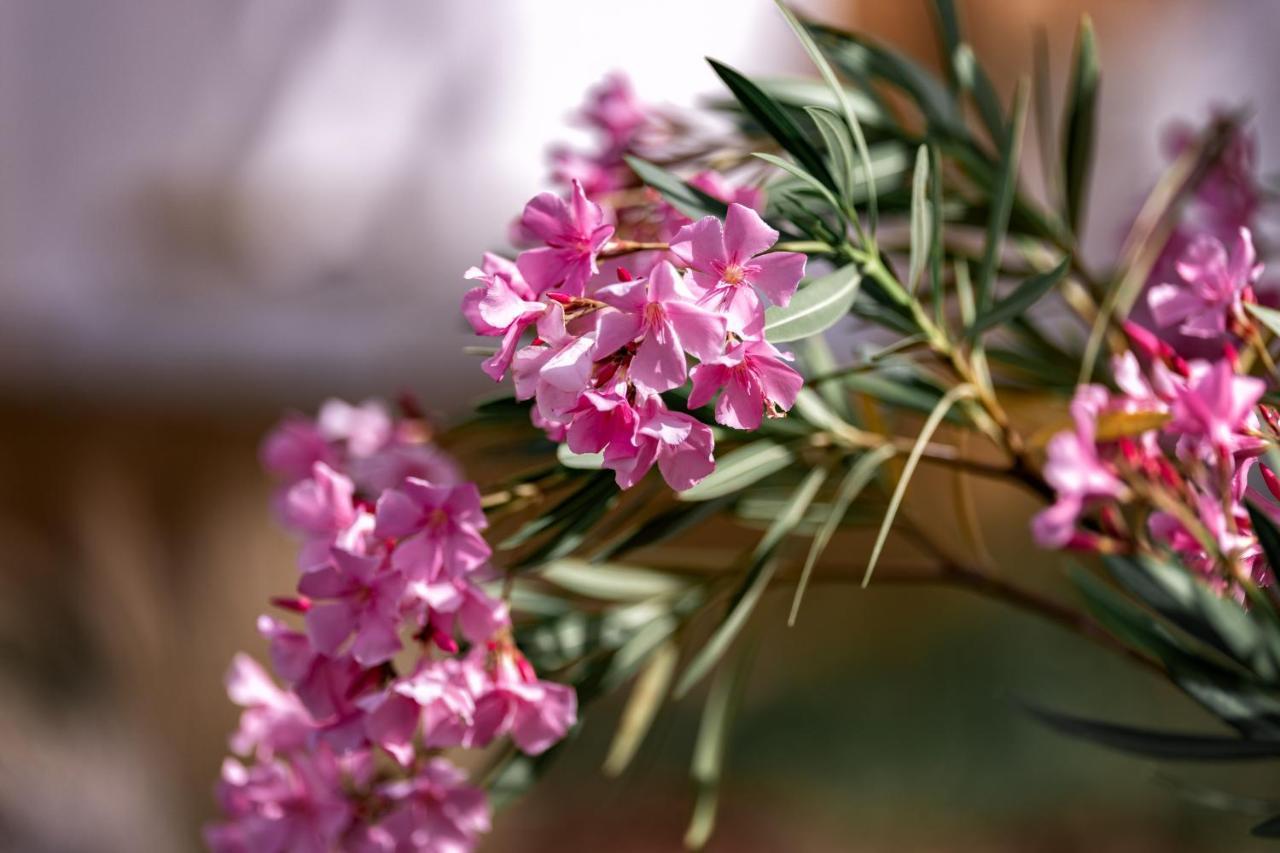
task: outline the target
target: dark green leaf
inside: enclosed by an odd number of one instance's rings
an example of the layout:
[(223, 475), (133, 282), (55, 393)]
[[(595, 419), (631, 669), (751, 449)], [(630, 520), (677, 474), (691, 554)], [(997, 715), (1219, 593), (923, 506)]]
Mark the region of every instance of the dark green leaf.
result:
[(1070, 87), (1065, 106), (1062, 147), (1064, 184), (1067, 222), (1073, 231), (1078, 233), (1086, 195), (1093, 154), (1098, 89), (1100, 78), (1100, 66), (1096, 40), (1091, 20), (1087, 15), (1081, 21), (1076, 43)]
[(681, 179), (665, 169), (635, 156), (627, 155), (625, 159), (630, 167), (644, 183), (661, 193), (667, 201), (687, 216), (695, 219), (710, 215), (722, 219), (727, 211), (727, 205)]
[(1155, 759), (1197, 761), (1231, 761), (1255, 759), (1268, 759), (1280, 757), (1280, 742), (1207, 735), (1202, 735), (1157, 731), (1091, 720), (1029, 706), (1027, 710), (1040, 721), (1061, 733), (1086, 739), (1116, 749)]
[(991, 303), (994, 285), (1010, 214), (1017, 189), (1019, 151), (1027, 98), (1026, 83), (1021, 81), (1015, 91), (1012, 115), (1005, 136), (1000, 142), (1000, 172), (992, 190), (990, 211), (982, 261), (976, 283), (976, 306), (980, 312), (988, 308)]
[(783, 149), (795, 157), (802, 168), (826, 186), (834, 188), (834, 182), (820, 154), (783, 108), (755, 84), (737, 71), (714, 60), (709, 60), (712, 68), (743, 107)]
[(1005, 297), (985, 311), (981, 311), (967, 333), (970, 339), (975, 339), (983, 332), (1020, 316), (1062, 280), (1070, 267), (1071, 258), (1065, 257), (1056, 267), (1027, 279)]

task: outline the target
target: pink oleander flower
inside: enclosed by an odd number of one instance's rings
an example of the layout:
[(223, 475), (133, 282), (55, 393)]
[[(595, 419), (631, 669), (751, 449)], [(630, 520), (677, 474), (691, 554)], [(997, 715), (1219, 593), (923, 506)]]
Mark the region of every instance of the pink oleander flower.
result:
[(1249, 229), (1241, 228), (1231, 255), (1217, 238), (1207, 235), (1200, 235), (1192, 241), (1176, 263), (1176, 271), (1183, 282), (1157, 284), (1149, 289), (1147, 299), (1155, 322), (1162, 327), (1178, 324), (1178, 331), (1187, 336), (1201, 338), (1219, 338), (1227, 333), (1230, 319), (1240, 316), (1245, 295), (1261, 274), (1262, 267), (1256, 263), (1256, 257)]
[(406, 582), (402, 574), (391, 567), (384, 554), (362, 555), (333, 547), (329, 565), (304, 575), (299, 584), (298, 591), (314, 601), (304, 616), (307, 632), (313, 646), (320, 654), (336, 657), (347, 640), (355, 635), (349, 652), (361, 666), (370, 667), (391, 659), (402, 646), (398, 633), (401, 600)]
[(315, 729), (312, 718), (295, 695), (281, 689), (257, 662), (244, 653), (237, 653), (225, 678), (228, 695), (234, 703), (244, 708), (237, 731), (230, 738), (231, 749), (241, 756), (255, 755), (259, 760), (268, 761), (281, 752), (291, 752), (307, 745)]
[(534, 293), (539, 294), (556, 287), (572, 296), (583, 295), (587, 280), (597, 273), (597, 255), (614, 233), (614, 228), (606, 223), (602, 208), (588, 199), (581, 185), (574, 181), (568, 203), (551, 192), (539, 194), (526, 205), (520, 223), (523, 232), (543, 242), (545, 246), (524, 251), (516, 259), (517, 268)]
[(471, 745), (474, 726), (477, 693), (488, 680), (485, 676), (468, 672), (469, 662), (450, 658), (421, 662), (413, 675), (393, 682), (383, 691), (364, 700), (361, 704), (367, 712), (364, 721), (366, 734), (371, 742), (378, 745), (403, 766), (411, 765), (415, 754), (415, 737), (420, 730), (426, 748), (448, 748)]
[(492, 552), (480, 532), (488, 526), (476, 486), (471, 483), (448, 486), (437, 486), (424, 480), (409, 477), (400, 488), (385, 492), (377, 502), (375, 536), (399, 540), (392, 554), (392, 564), (411, 580), (433, 581), (440, 577), (460, 577), (484, 564)]
[(1214, 363), (1197, 362), (1192, 364), (1192, 376), (1187, 385), (1177, 390), (1177, 399), (1173, 406), (1173, 419), (1166, 428), (1171, 432), (1180, 434), (1180, 441), (1186, 438), (1202, 439), (1218, 452), (1231, 452), (1260, 446), (1260, 440), (1242, 433), (1252, 419), (1253, 408), (1265, 391), (1265, 382), (1257, 378), (1237, 375), (1230, 360), (1225, 358)]
[(672, 240), (670, 251), (691, 267), (695, 283), (705, 290), (698, 303), (727, 318), (729, 331), (740, 334), (753, 328), (763, 309), (755, 290), (762, 292), (776, 305), (786, 306), (804, 274), (806, 258), (803, 254), (788, 252), (763, 253), (777, 241), (778, 232), (768, 226), (755, 211), (741, 204), (732, 203), (723, 223), (711, 216), (681, 229)]
[(426, 629), (432, 641), (443, 650), (452, 653), (459, 649), (453, 637), (458, 630), (466, 640), (472, 643), (484, 642), (509, 623), (508, 607), (502, 600), (489, 595), (473, 581), (476, 572), (465, 578), (441, 579), (434, 582), (416, 581), (410, 584), (406, 591), (410, 603), (408, 609), (416, 613), (418, 625)]
[(523, 655), (506, 640), (490, 644), (489, 650), (477, 648), (470, 658), (477, 663), (481, 655), (489, 657), (488, 673), (491, 680), (487, 690), (476, 699), (474, 744), (482, 746), (507, 733), (522, 751), (530, 755), (540, 754), (563, 737), (577, 721), (577, 698), (573, 689), (564, 685), (539, 679)]
[(315, 422), (298, 414), (288, 417), (269, 433), (262, 443), (259, 454), (261, 463), (265, 469), (291, 483), (311, 477), (316, 462), (322, 463), (332, 468), (340, 464), (338, 451), (328, 443)]
[(1033, 521), (1033, 536), (1042, 547), (1061, 548), (1068, 544), (1075, 532), (1077, 521), (1087, 499), (1102, 497), (1118, 497), (1126, 491), (1124, 485), (1100, 457), (1095, 439), (1098, 414), (1110, 403), (1110, 396), (1106, 389), (1097, 385), (1080, 385), (1070, 406), (1075, 430), (1060, 432), (1052, 438), (1047, 447), (1043, 476), (1058, 494), (1055, 504), (1038, 514)]
[(600, 359), (638, 340), (628, 375), (637, 386), (652, 393), (660, 393), (683, 385), (688, 375), (685, 351), (704, 361), (717, 357), (724, 349), (726, 330), (725, 320), (696, 304), (696, 297), (676, 269), (667, 261), (655, 267), (647, 279), (621, 283), (600, 288), (595, 296), (613, 308), (600, 311), (594, 359)]
[(634, 407), (636, 426), (633, 438), (627, 442), (616, 440), (609, 443), (604, 454), (604, 467), (614, 471), (619, 488), (629, 488), (641, 479), (655, 463), (669, 486), (677, 491), (687, 490), (707, 476), (715, 467), (713, 452), (714, 438), (709, 427), (687, 414), (669, 411), (657, 395), (640, 395)]
[(338, 848), (353, 816), (353, 808), (344, 791), (342, 768), (329, 750), (319, 749), (246, 767), (234, 759), (224, 760), (218, 796), (226, 821), (206, 828), (205, 841), (215, 853), (325, 853)]
[(630, 169), (620, 157), (620, 151), (610, 150), (601, 155), (584, 154), (565, 146), (556, 146), (551, 149), (549, 156), (552, 168), (551, 175), (553, 181), (559, 185), (570, 186), (575, 182), (581, 184), (587, 197), (594, 199), (604, 194), (625, 188), (634, 178)]
[(590, 125), (602, 131), (611, 145), (616, 148), (624, 148), (628, 146), (638, 131), (650, 122), (650, 113), (643, 103), (639, 101), (627, 76), (619, 72), (611, 72), (599, 84), (588, 92), (587, 101), (581, 111), (582, 118)]
[(612, 444), (629, 447), (633, 447), (637, 424), (636, 412), (624, 395), (624, 388), (620, 390), (595, 391), (590, 390), (583, 393), (577, 407), (571, 412), (572, 420), (567, 429), (565, 441), (574, 453), (587, 454), (600, 452)]
[(693, 383), (688, 404), (693, 410), (710, 402), (720, 389), (724, 389), (716, 405), (715, 414), (717, 422), (737, 429), (754, 430), (759, 427), (765, 412), (774, 417), (791, 408), (803, 384), (803, 377), (785, 363), (791, 358), (766, 341), (748, 339), (740, 342), (716, 359), (703, 362), (692, 370)]
[(563, 307), (554, 302), (537, 322), (538, 337), (535, 343), (518, 351), (513, 359), (513, 374), (517, 400), (536, 399), (538, 413), (548, 422), (559, 423), (566, 412), (575, 405), (581, 392), (586, 388), (593, 369), (593, 353), (597, 347), (595, 331), (585, 334), (572, 334), (566, 327)]
[(315, 721), (327, 741), (338, 747), (353, 748), (360, 740), (360, 721), (364, 714), (358, 705), (359, 699), (377, 687), (377, 671), (364, 668), (349, 656), (330, 657), (317, 652), (306, 634), (296, 631), (268, 616), (261, 616), (258, 623), (259, 631), (269, 642), (268, 653), (276, 674), (289, 685)]
[(435, 758), (425, 763), (414, 778), (386, 783), (379, 788), (379, 793), (392, 804), (389, 814), (376, 825), (376, 832), (390, 844), (382, 850), (401, 852), (420, 851), (424, 853), (469, 853), (476, 845), (478, 836), (489, 831), (491, 822), (488, 800), (483, 790), (467, 785), (465, 776), (445, 759)]
[(759, 187), (734, 185), (730, 180), (719, 173), (711, 170), (704, 170), (691, 177), (688, 181), (690, 185), (727, 204), (738, 204), (751, 209), (759, 214), (763, 214), (765, 197), (763, 190)]
[(483, 363), (482, 370), (496, 381), (500, 381), (508, 369), (523, 332), (539, 318), (545, 309), (545, 305), (538, 301), (535, 293), (524, 280), (515, 264), (491, 253), (486, 253), (481, 268), (473, 267), (466, 272), (465, 279), (484, 282), (466, 293), (463, 300), (463, 313), (477, 334), (485, 336), (502, 336), (502, 341), (497, 353)]
[(326, 441), (342, 443), (350, 456), (359, 457), (372, 455), (384, 447), (392, 440), (394, 429), (393, 419), (383, 404), (375, 400), (368, 400), (357, 406), (332, 398), (322, 405), (316, 421), (317, 429)]
[(337, 545), (356, 552), (362, 550), (364, 539), (372, 530), (372, 517), (355, 504), (354, 485), (350, 478), (333, 470), (323, 463), (315, 463), (312, 478), (299, 481), (286, 491), (280, 504), (280, 513), (285, 524), (303, 535), (303, 544), (299, 551), (298, 566), (304, 572), (313, 571), (328, 564), (330, 546)]

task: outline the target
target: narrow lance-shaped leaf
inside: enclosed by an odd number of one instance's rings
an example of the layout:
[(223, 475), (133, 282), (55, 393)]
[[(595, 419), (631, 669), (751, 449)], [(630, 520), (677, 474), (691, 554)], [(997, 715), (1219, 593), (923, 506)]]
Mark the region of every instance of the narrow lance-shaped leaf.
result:
[(709, 215), (723, 218), (727, 211), (727, 205), (688, 183), (666, 169), (634, 156), (628, 155), (624, 157), (628, 165), (644, 183), (661, 193), (665, 199), (681, 212), (692, 218), (698, 218)]
[[(852, 134), (858, 154), (868, 179), (868, 217), (870, 234), (873, 242), (878, 223), (878, 203), (869, 151), (861, 126), (844, 89), (829, 62), (818, 47), (809, 31), (795, 16), (782, 0), (775, 0), (776, 4), (839, 103), (849, 130)], [(854, 224), (861, 237), (861, 227), (855, 218)]]
[(1040, 721), (1064, 734), (1085, 739), (1115, 749), (1156, 759), (1192, 761), (1232, 761), (1252, 759), (1272, 759), (1280, 757), (1280, 742), (1252, 740), (1242, 738), (1157, 731), (1087, 719), (1030, 706), (1026, 709)]
[(781, 106), (750, 80), (735, 70), (714, 60), (707, 59), (713, 69), (743, 107), (783, 149), (792, 155), (807, 172), (828, 187), (834, 187), (834, 182), (820, 154)]
[(791, 174), (816, 192), (825, 199), (833, 211), (843, 218), (852, 221), (844, 206), (828, 186), (824, 185), (822, 181), (795, 164), (775, 155), (757, 152), (752, 155)]
[(700, 723), (691, 766), (691, 777), (697, 787), (694, 811), (684, 839), (685, 846), (692, 850), (700, 850), (705, 845), (713, 832), (726, 745), (736, 707), (740, 700), (751, 655), (745, 651), (732, 666), (718, 674), (709, 692)]
[(864, 589), (869, 584), (910, 481), (927, 445), (951, 407), (960, 399), (973, 396), (975, 392), (971, 385), (958, 385), (947, 392), (937, 404), (927, 419), (907, 459), (900, 477), (892, 495), (884, 518), (879, 529), (862, 583)]
[(705, 501), (734, 493), (788, 466), (794, 459), (794, 450), (769, 439), (761, 439), (728, 452), (719, 458), (715, 470), (695, 486), (679, 494), (679, 499), (688, 502)]
[(1094, 144), (1097, 98), (1100, 76), (1100, 64), (1095, 35), (1090, 17), (1086, 16), (1081, 21), (1076, 43), (1070, 88), (1065, 106), (1062, 147), (1063, 165), (1063, 181), (1067, 220), (1074, 233), (1078, 233), (1082, 212), (1085, 202)]
[(829, 162), (836, 184), (840, 201), (852, 210), (852, 195), (857, 182), (857, 169), (855, 165), (852, 143), (847, 130), (839, 116), (828, 108), (808, 106), (804, 109), (818, 129), (827, 149)]
[(1005, 133), (1004, 119), (998, 96), (993, 84), (968, 44), (961, 44), (952, 55), (951, 62), (962, 90), (970, 95), (978, 109), (978, 113), (993, 143), (998, 145)]
[(892, 445), (885, 445), (863, 455), (849, 470), (840, 485), (829, 514), (816, 534), (810, 548), (796, 589), (788, 619), (788, 626), (794, 626), (803, 597), (808, 585), (812, 571), (848, 511), (849, 507), (874, 476), (881, 465), (896, 453)]
[(1257, 320), (1273, 335), (1280, 337), (1280, 311), (1252, 303), (1246, 303), (1244, 307)]
[(669, 639), (654, 651), (637, 679), (619, 722), (618, 727), (603, 766), (603, 772), (608, 776), (614, 777), (620, 775), (630, 763), (653, 722), (667, 694), (679, 657), (678, 645)]
[(983, 332), (1007, 322), (1021, 315), (1057, 285), (1065, 276), (1070, 266), (1070, 257), (1064, 257), (1062, 261), (1054, 268), (1026, 279), (1012, 292), (978, 316), (968, 330), (968, 336), (972, 340)]
[(827, 475), (826, 468), (813, 468), (793, 493), (789, 506), (771, 525), (755, 548), (743, 583), (731, 604), (728, 613), (703, 647), (699, 650), (681, 675), (673, 694), (678, 699), (682, 697), (709, 672), (725, 653), (745, 624), (773, 577), (776, 567), (775, 552), (804, 516)]
[(935, 28), (938, 36), (941, 64), (953, 89), (958, 89), (959, 85), (952, 59), (962, 42), (958, 13), (952, 0), (934, 0), (932, 7), (935, 19)]
[(1027, 82), (1021, 79), (1015, 91), (1012, 117), (1001, 145), (1001, 160), (999, 173), (992, 191), (984, 252), (976, 284), (976, 303), (979, 310), (985, 310), (990, 304), (1004, 240), (1017, 187), (1018, 159), (1027, 99)]
[(766, 310), (765, 336), (770, 342), (777, 343), (792, 341), (818, 334), (836, 323), (848, 314), (857, 296), (862, 277), (855, 264), (849, 264), (817, 279), (800, 288), (786, 307), (772, 306)]
[(917, 152), (912, 184), (910, 231), (909, 271), (907, 286), (908, 293), (914, 294), (932, 248), (931, 237), (933, 212), (927, 200), (929, 176), (929, 154), (926, 145), (920, 145)]
[(930, 188), (931, 234), (929, 260), (932, 289), (932, 298), (934, 305), (935, 324), (940, 328), (944, 328), (945, 301), (944, 296), (944, 279), (943, 222), (941, 192), (942, 178), (940, 156), (936, 146), (930, 146)]

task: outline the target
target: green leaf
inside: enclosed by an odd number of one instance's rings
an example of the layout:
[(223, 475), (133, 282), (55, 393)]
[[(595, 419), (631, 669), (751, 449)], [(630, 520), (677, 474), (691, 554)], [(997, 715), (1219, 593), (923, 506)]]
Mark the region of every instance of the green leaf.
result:
[(1073, 232), (1078, 233), (1086, 196), (1093, 153), (1098, 90), (1100, 79), (1100, 64), (1094, 29), (1088, 15), (1082, 18), (1077, 37), (1070, 87), (1065, 106), (1062, 149), (1064, 184), (1067, 220)]
[(795, 457), (793, 449), (769, 439), (760, 439), (726, 453), (717, 460), (716, 469), (694, 487), (678, 494), (679, 500), (687, 502), (705, 501), (735, 493), (785, 468), (793, 462)]
[(1015, 90), (1012, 117), (1004, 137), (1000, 142), (1000, 170), (991, 194), (990, 207), (983, 257), (976, 283), (976, 305), (979, 310), (984, 310), (990, 305), (1003, 244), (1018, 183), (1018, 160), (1027, 100), (1027, 87), (1024, 79)]
[(842, 217), (848, 219), (845, 208), (833, 192), (818, 179), (795, 164), (775, 155), (757, 152), (752, 155), (791, 174), (814, 191), (827, 202), (833, 211)]
[(836, 183), (839, 200), (851, 206), (854, 190), (858, 182), (857, 168), (854, 162), (854, 153), (852, 143), (846, 126), (838, 115), (826, 107), (805, 107), (805, 111), (813, 121), (821, 135), (828, 153), (829, 164)]
[(641, 548), (662, 543), (692, 528), (726, 507), (733, 498), (733, 493), (729, 492), (717, 498), (707, 499), (692, 505), (680, 504), (632, 527), (608, 544), (591, 558), (592, 563), (606, 562), (616, 556)]
[(908, 293), (914, 294), (932, 248), (931, 237), (933, 212), (927, 201), (929, 178), (929, 154), (926, 145), (920, 145), (917, 152), (912, 184), (910, 231), (910, 255), (907, 288)]
[(978, 113), (993, 143), (998, 144), (1005, 134), (1004, 118), (997, 93), (992, 83), (968, 44), (960, 44), (952, 54), (951, 63), (962, 90), (970, 95), (978, 109)]
[(795, 293), (787, 306), (772, 306), (766, 310), (765, 335), (770, 342), (777, 343), (792, 341), (813, 336), (832, 326), (848, 314), (857, 296), (862, 278), (855, 264), (849, 264), (804, 285)]
[(967, 138), (958, 104), (932, 74), (905, 56), (861, 36), (821, 25), (806, 22), (805, 26), (831, 61), (849, 76), (857, 80), (878, 78), (901, 90), (914, 102), (927, 121), (931, 131), (937, 131), (957, 139)]
[(932, 6), (935, 18), (935, 28), (938, 36), (941, 65), (945, 70), (953, 88), (959, 88), (959, 82), (956, 76), (953, 59), (962, 42), (959, 19), (954, 3), (950, 0), (934, 0)]
[(1250, 831), (1253, 836), (1261, 838), (1266, 838), (1271, 839), (1280, 838), (1280, 816), (1275, 816), (1252, 827)]
[(548, 564), (537, 573), (544, 580), (573, 593), (607, 601), (638, 601), (677, 593), (689, 586), (686, 581), (672, 574), (635, 567), (565, 558)]
[(931, 182), (930, 180), (931, 240), (929, 257), (932, 297), (934, 305), (935, 326), (945, 329), (945, 306), (943, 261), (944, 263), (943, 230), (944, 225), (941, 188), (942, 180), (940, 155), (936, 146), (929, 146)]
[(1020, 316), (1046, 294), (1064, 278), (1071, 264), (1070, 256), (1065, 258), (1054, 268), (1026, 279), (1012, 292), (985, 311), (981, 312), (970, 327), (967, 333), (971, 340), (976, 339), (983, 332)]
[(713, 683), (704, 707), (694, 748), (691, 770), (691, 777), (696, 786), (695, 807), (684, 840), (687, 849), (700, 850), (709, 839), (714, 829), (718, 798), (719, 783), (722, 773), (725, 750), (733, 717), (741, 698), (750, 656), (744, 653), (733, 666), (718, 674)]
[(1091, 720), (1035, 707), (1028, 705), (1027, 710), (1041, 722), (1064, 734), (1085, 739), (1116, 749), (1151, 758), (1170, 760), (1203, 761), (1231, 761), (1255, 759), (1271, 759), (1280, 757), (1280, 742), (1207, 735), (1200, 735), (1157, 731)]
[(1280, 311), (1252, 303), (1245, 303), (1244, 308), (1265, 326), (1273, 335), (1280, 336)]
[(803, 168), (807, 172), (827, 187), (834, 187), (834, 182), (820, 154), (783, 108), (750, 80), (735, 70), (714, 60), (707, 59), (713, 69), (743, 107), (783, 149), (792, 155)]
[(681, 675), (674, 692), (675, 699), (681, 698), (713, 668), (727, 650), (746, 623), (773, 576), (776, 567), (775, 554), (778, 548), (802, 518), (825, 480), (827, 473), (825, 468), (815, 468), (810, 470), (793, 493), (789, 506), (774, 522), (765, 533), (753, 551), (743, 582), (733, 600), (725, 617), (702, 648), (700, 648)]
[(794, 626), (812, 571), (853, 502), (875, 475), (881, 465), (895, 454), (895, 449), (890, 445), (885, 445), (861, 456), (849, 470), (840, 485), (828, 515), (813, 540), (798, 582), (788, 620), (788, 626)]
[(556, 456), (559, 462), (565, 467), (577, 470), (600, 470), (603, 465), (603, 453), (578, 454), (572, 451), (567, 444), (559, 444), (557, 448)]
[(643, 182), (663, 195), (665, 199), (684, 214), (695, 219), (710, 215), (723, 219), (727, 211), (727, 205), (688, 183), (666, 169), (632, 155), (626, 155), (624, 159), (630, 167)]
[(654, 651), (637, 678), (620, 720), (602, 768), (606, 776), (615, 777), (621, 774), (631, 762), (667, 695), (679, 656), (678, 645), (672, 640), (668, 639)]
[(868, 586), (908, 486), (926, 446), (951, 407), (961, 399), (974, 396), (975, 391), (972, 386), (962, 384), (952, 388), (940, 399), (927, 419), (918, 436), (907, 459), (900, 477), (891, 496), (888, 508), (877, 535), (862, 583), (863, 589)]
[[(868, 216), (870, 232), (873, 238), (878, 226), (878, 202), (874, 181), (870, 179), (873, 172), (866, 140), (855, 112), (833, 69), (813, 39), (812, 35), (781, 0), (775, 0), (776, 5), (810, 57), (822, 77), (839, 103), (849, 130), (852, 134), (857, 152), (868, 178)], [(862, 236), (860, 223), (854, 218), (853, 223), (860, 236)]]

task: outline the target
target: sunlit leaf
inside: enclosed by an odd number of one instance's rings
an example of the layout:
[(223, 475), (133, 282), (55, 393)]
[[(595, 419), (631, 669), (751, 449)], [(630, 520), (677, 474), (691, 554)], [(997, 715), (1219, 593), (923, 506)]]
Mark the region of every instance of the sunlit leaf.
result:
[(624, 709), (612, 742), (603, 765), (603, 771), (608, 776), (618, 776), (627, 768), (649, 730), (656, 715), (666, 697), (679, 657), (679, 650), (676, 643), (668, 639), (654, 651), (637, 678), (631, 694)]
[(787, 306), (772, 306), (766, 310), (765, 335), (770, 342), (777, 343), (792, 341), (815, 335), (834, 325), (847, 315), (857, 296), (862, 277), (855, 265), (849, 264), (800, 287)]
[(704, 501), (737, 492), (787, 467), (795, 458), (793, 449), (769, 439), (760, 439), (728, 452), (719, 458), (715, 470), (695, 486), (679, 494), (679, 499), (686, 502)]
[(917, 149), (912, 185), (910, 231), (909, 271), (907, 285), (908, 293), (914, 294), (922, 274), (932, 246), (933, 211), (928, 201), (929, 167), (929, 153), (926, 146), (922, 145)]
[(942, 397), (928, 417), (909, 454), (900, 477), (891, 496), (888, 508), (877, 535), (862, 582), (864, 588), (869, 584), (908, 486), (926, 446), (951, 407), (961, 399), (974, 396), (975, 390), (971, 385), (957, 385)]

